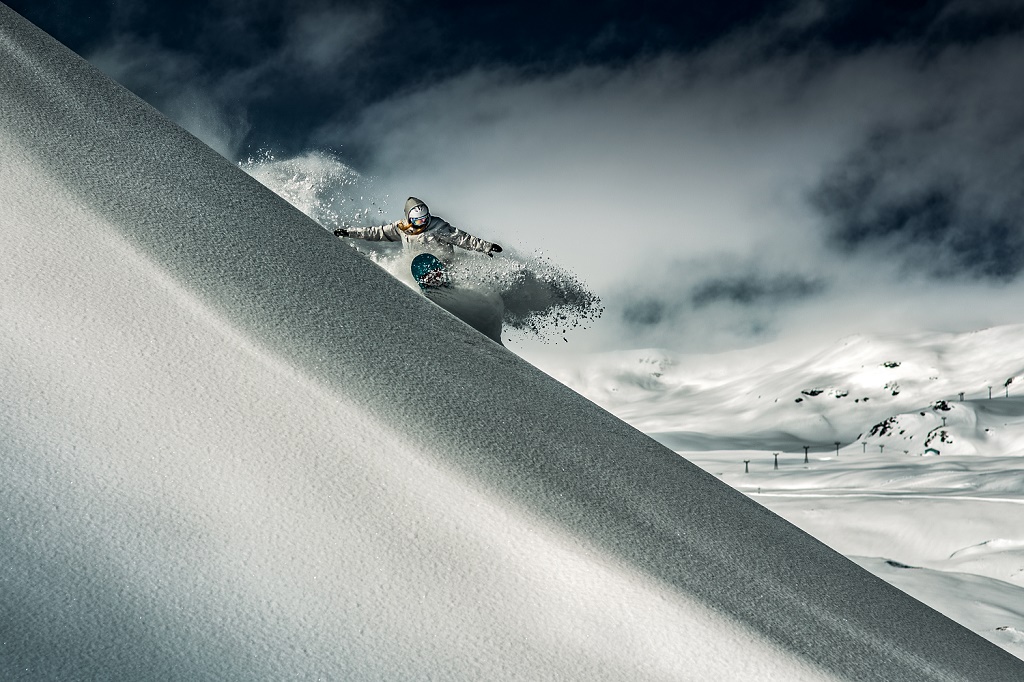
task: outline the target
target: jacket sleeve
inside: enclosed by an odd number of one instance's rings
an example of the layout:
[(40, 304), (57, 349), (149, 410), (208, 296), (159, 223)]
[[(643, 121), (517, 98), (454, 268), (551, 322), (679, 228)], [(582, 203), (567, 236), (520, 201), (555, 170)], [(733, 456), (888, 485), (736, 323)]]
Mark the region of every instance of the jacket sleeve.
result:
[(398, 227), (400, 221), (377, 226), (353, 228), (349, 228), (347, 236), (351, 238), (361, 239), (371, 241), (379, 241), (398, 242), (402, 241), (401, 233)]
[(474, 236), (446, 223), (437, 232), (438, 239), (446, 243), (465, 249), (478, 251), (486, 253), (493, 247), (493, 243)]

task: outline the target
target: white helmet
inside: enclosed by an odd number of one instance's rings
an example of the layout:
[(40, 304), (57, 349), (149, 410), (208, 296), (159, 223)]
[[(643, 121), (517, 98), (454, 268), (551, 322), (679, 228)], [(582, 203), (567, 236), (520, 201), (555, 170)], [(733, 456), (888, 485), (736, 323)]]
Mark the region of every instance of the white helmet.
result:
[(425, 204), (420, 204), (410, 209), (408, 213), (408, 219), (410, 224), (417, 227), (422, 227), (429, 221), (430, 215), (428, 208)]

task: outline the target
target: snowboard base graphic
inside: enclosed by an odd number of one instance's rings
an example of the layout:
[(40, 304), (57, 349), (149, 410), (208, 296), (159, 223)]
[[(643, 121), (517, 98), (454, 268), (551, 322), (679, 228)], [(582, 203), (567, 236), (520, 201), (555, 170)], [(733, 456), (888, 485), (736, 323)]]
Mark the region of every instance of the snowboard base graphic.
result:
[(478, 331), (500, 344), (504, 311), (503, 301), (497, 293), (468, 288), (452, 286), (447, 267), (441, 260), (431, 254), (423, 253), (414, 258), (411, 266), (412, 274), (427, 298)]

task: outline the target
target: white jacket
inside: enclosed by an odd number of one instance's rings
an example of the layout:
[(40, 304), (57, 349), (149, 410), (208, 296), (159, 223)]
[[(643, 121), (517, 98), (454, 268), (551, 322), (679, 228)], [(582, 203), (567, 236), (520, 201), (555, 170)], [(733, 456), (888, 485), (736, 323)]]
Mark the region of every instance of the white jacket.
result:
[(441, 218), (431, 215), (428, 224), (422, 229), (413, 227), (404, 219), (378, 226), (347, 229), (347, 237), (375, 241), (402, 242), (403, 246), (409, 248), (424, 248), (445, 253), (453, 253), (455, 247), (487, 253), (493, 248), (494, 244), (457, 229)]

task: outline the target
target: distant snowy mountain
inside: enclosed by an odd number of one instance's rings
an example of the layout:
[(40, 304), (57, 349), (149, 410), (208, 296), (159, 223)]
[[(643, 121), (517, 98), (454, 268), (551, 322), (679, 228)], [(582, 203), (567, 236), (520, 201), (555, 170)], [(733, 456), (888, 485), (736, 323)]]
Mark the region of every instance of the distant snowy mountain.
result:
[(739, 351), (717, 358), (677, 356), (665, 351), (634, 351), (594, 357), (553, 374), (565, 383), (676, 450), (750, 449), (801, 451), (805, 444), (818, 450), (854, 444), (889, 447), (921, 454), (973, 452), (1024, 453), (1024, 433), (1010, 425), (1024, 425), (1024, 405), (1013, 396), (1016, 389), (1024, 396), (1024, 353), (1019, 349), (1024, 326), (1005, 326), (967, 334), (916, 335), (903, 338), (852, 337), (810, 357), (761, 365), (759, 350)]
[(12, 680), (421, 680), (1021, 680), (1024, 662), (882, 580), (434, 306), (33, 26), (0, 4), (0, 423), (0, 678)]

